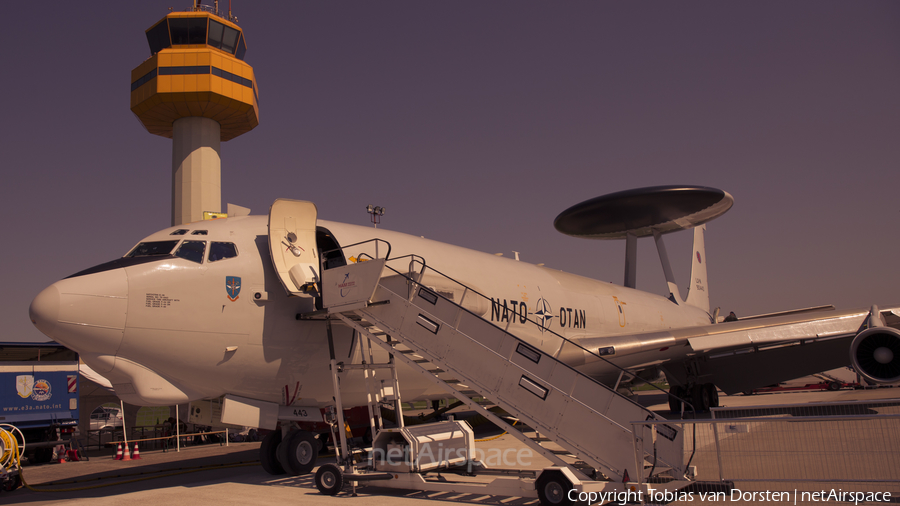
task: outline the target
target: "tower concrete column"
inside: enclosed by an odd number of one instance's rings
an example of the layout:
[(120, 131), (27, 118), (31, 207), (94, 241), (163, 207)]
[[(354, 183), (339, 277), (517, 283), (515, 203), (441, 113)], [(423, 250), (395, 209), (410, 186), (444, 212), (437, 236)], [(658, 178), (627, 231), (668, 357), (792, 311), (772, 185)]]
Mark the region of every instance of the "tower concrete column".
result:
[(173, 122), (172, 194), (172, 226), (203, 220), (203, 211), (221, 212), (221, 193), (220, 124), (212, 119), (203, 117), (183, 117)]

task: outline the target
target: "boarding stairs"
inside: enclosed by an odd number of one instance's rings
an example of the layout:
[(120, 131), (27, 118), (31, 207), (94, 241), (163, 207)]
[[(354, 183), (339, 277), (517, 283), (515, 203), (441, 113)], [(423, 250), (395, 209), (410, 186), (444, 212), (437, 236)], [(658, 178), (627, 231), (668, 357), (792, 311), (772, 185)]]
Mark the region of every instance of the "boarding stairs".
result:
[[(423, 369), (434, 376), (445, 384), (453, 386), (452, 394), (461, 395), (468, 399), (481, 398), (475, 402), (482, 408), (477, 411), (488, 410), (498, 404), (482, 396), (478, 391), (474, 390), (450, 373), (440, 368), (399, 341), (390, 341), (388, 351), (397, 354), (402, 354), (407, 360), (411, 360), (419, 369)], [(571, 468), (580, 470), (583, 474), (593, 478), (597, 476), (596, 469), (580, 459), (569, 451), (555, 443), (549, 438), (543, 435), (535, 428), (531, 427), (517, 419), (512, 420), (508, 417), (502, 417), (508, 424), (511, 420), (513, 425), (504, 427), (505, 433), (514, 431), (520, 433), (542, 448), (542, 454), (547, 455), (551, 454), (555, 456), (554, 462), (558, 465), (564, 464)], [(377, 337), (384, 343), (389, 343), (386, 338), (388, 334), (364, 318), (358, 318), (357, 325), (366, 329), (368, 338)], [(517, 438), (522, 439), (521, 435), (516, 435)]]
[[(443, 274), (426, 267), (424, 261), (410, 261), (408, 270), (393, 269), (383, 258), (366, 261), (322, 271), (323, 305), (331, 317), (342, 321), (410, 367), (445, 388), (447, 392), (510, 433), (556, 465), (567, 467), (585, 479), (596, 478), (619, 482), (643, 481), (664, 476), (679, 480), (685, 476), (682, 428), (665, 424), (635, 425), (634, 434), (632, 421), (661, 420), (656, 414), (569, 366), (557, 358), (577, 345), (546, 330), (544, 339), (558, 339), (555, 345), (539, 347), (518, 337), (473, 313), (417, 280), (423, 280), (427, 268), (430, 276)], [(532, 430), (533, 437), (510, 426), (502, 419), (472, 400), (473, 395), (489, 399)], [(480, 295), (451, 279), (463, 289), (459, 302)], [(588, 478), (587, 467), (600, 471)], [(561, 449), (548, 448), (548, 441)]]
[[(554, 463), (558, 465), (564, 464), (573, 469), (579, 469), (584, 475), (594, 478), (599, 476), (595, 467), (589, 465), (573, 453), (557, 444), (550, 438), (517, 419), (511, 420), (507, 417), (502, 418), (508, 423), (512, 421), (512, 426), (503, 427), (506, 433), (514, 431), (522, 435), (514, 435), (519, 439), (526, 437), (541, 447), (541, 451), (544, 456), (551, 454), (555, 456)], [(480, 398), (476, 403), (483, 409), (490, 411), (490, 408), (498, 404), (486, 398), (450, 373), (440, 368), (399, 341), (393, 341), (391, 343), (393, 353), (399, 353), (412, 360), (418, 367), (427, 371), (446, 384), (453, 386), (454, 390), (453, 394), (461, 394), (469, 399)], [(372, 336), (382, 337), (382, 343), (387, 333), (372, 324), (365, 319), (360, 319), (359, 325), (366, 328)]]

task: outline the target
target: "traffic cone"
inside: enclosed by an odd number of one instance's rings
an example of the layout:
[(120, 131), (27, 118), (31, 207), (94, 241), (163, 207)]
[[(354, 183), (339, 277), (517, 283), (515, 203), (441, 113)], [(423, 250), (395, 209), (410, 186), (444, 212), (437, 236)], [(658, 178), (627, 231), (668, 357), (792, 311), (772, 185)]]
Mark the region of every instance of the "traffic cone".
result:
[(55, 449), (55, 453), (57, 458), (57, 462), (61, 464), (66, 462), (65, 447), (61, 445), (57, 445)]
[(129, 461), (132, 460), (127, 444), (125, 446), (124, 444), (123, 456), (121, 460), (125, 461)]
[(118, 445), (116, 455), (114, 456), (114, 460), (122, 460), (123, 458), (122, 443), (121, 445), (121, 441)]
[(136, 460), (141, 459), (139, 451), (138, 445), (136, 442), (134, 445), (134, 450), (132, 456), (132, 460)]

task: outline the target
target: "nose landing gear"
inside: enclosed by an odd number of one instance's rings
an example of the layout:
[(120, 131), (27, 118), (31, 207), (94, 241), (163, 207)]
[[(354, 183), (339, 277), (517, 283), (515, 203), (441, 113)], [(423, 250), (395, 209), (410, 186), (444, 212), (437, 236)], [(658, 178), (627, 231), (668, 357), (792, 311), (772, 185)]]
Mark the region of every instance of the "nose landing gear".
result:
[(260, 447), (260, 461), (264, 469), (270, 474), (274, 475), (289, 474), (293, 476), (297, 476), (310, 473), (315, 466), (316, 458), (320, 450), (321, 444), (314, 434), (307, 431), (293, 430), (283, 437), (280, 430), (275, 430), (265, 437)]

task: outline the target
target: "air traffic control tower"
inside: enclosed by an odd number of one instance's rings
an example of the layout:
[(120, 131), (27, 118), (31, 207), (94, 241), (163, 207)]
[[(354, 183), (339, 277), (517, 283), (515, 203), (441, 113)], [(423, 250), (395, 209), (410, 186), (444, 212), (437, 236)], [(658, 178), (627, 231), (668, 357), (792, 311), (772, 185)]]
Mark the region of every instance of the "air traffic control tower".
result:
[(146, 31), (151, 57), (132, 70), (130, 107), (132, 111), (150, 133), (173, 139), (172, 172), (172, 226), (204, 219), (204, 212), (221, 212), (221, 175), (220, 144), (251, 130), (258, 125), (258, 92), (252, 67), (243, 61), (247, 49), (244, 36), (231, 13), (220, 13), (215, 9), (198, 3), (186, 12), (172, 12)]

